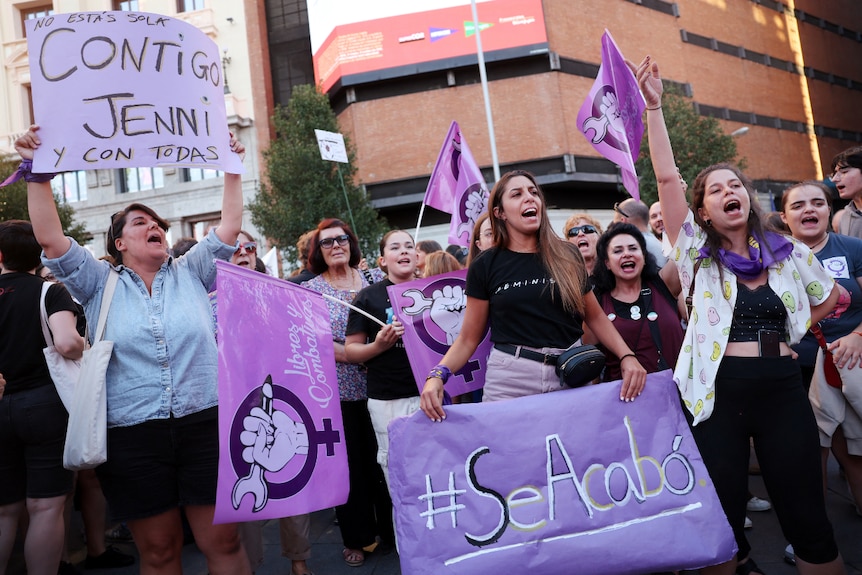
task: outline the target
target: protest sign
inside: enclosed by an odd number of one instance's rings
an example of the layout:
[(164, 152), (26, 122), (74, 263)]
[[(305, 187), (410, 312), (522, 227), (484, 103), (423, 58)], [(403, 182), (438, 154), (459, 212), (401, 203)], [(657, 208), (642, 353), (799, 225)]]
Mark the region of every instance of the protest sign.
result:
[(624, 186), (634, 199), (640, 199), (638, 181), (634, 164), (639, 153), (644, 129), (642, 117), (645, 107), (635, 76), (627, 66), (624, 58), (609, 32), (605, 30), (602, 39), (602, 63), (595, 81), (577, 116), (577, 126), (591, 144), (600, 154), (620, 167)]
[(219, 523), (286, 517), (344, 504), (348, 495), (348, 471), (329, 313), (320, 295), (285, 281), (219, 261), (217, 280), (217, 315), (219, 362), (219, 435), (220, 449), (218, 487), (214, 522)]
[(403, 575), (430, 575), (521, 572), (539, 575), (586, 573), (593, 575), (622, 575), (698, 568), (732, 559), (736, 551), (735, 541), (682, 412), (670, 370), (648, 375), (645, 391), (633, 403), (620, 402), (620, 381), (497, 402), (448, 406), (446, 421), (434, 424), (422, 411), (390, 423), (389, 470)]
[(487, 210), (487, 203), (489, 194), (482, 174), (463, 135), (457, 122), (453, 121), (442, 146), (430, 178), (423, 201), (423, 206), (427, 205), (451, 215), (448, 240), (452, 245), (469, 246), (470, 238), (475, 221)]
[[(406, 329), (402, 337), (418, 389), (422, 390), (426, 376), (432, 368), (438, 364), (460, 332), (464, 311), (466, 307), (466, 269), (393, 285), (386, 287), (395, 313)], [(464, 367), (453, 375), (446, 384), (446, 391), (452, 396), (463, 394), (483, 387), (487, 359), (491, 350), (490, 331), (486, 326), (484, 338)]]
[(183, 21), (163, 15), (121, 11), (111, 12), (57, 14), (26, 21), (34, 111), (42, 144), (35, 154), (33, 172), (44, 172), (174, 165), (225, 170), (232, 173), (243, 173), (240, 157), (230, 151), (224, 96), (224, 79), (219, 48), (204, 32)]
[(318, 143), (322, 159), (326, 161), (332, 161), (342, 163), (349, 163), (347, 152), (342, 134), (316, 129), (314, 129)]

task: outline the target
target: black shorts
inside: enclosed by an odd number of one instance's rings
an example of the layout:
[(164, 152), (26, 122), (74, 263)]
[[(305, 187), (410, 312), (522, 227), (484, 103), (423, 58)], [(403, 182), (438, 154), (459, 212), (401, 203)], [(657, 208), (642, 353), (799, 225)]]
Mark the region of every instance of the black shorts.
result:
[(64, 495), (72, 490), (74, 473), (63, 468), (62, 461), (68, 416), (53, 384), (6, 395), (0, 399), (0, 487), (0, 506), (22, 501), (26, 498), (46, 498)]
[(108, 461), (95, 469), (115, 521), (126, 521), (154, 516), (174, 508), (187, 505), (210, 505), (215, 504), (218, 466), (218, 427), (217, 406), (180, 418), (153, 420), (129, 427), (108, 428)]

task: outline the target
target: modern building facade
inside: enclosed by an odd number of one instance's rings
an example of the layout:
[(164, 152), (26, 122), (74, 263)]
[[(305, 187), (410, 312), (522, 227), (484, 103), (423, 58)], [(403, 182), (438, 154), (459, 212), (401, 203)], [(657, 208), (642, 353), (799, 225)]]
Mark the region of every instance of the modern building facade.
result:
[[(546, 46), (530, 45), (531, 51), (486, 51), (488, 84), (499, 161), (503, 171), (517, 166), (537, 173), (552, 205), (565, 209), (606, 209), (622, 197), (617, 168), (597, 155), (577, 129), (576, 116), (600, 65), (600, 37), (607, 28), (625, 55), (635, 61), (648, 52), (660, 62), (665, 79), (683, 88), (701, 114), (718, 118), (725, 133), (749, 128), (736, 142), (760, 193), (779, 193), (788, 182), (824, 177), (834, 153), (862, 142), (862, 12), (858, 0), (587, 0), (550, 0), (513, 2), (506, 17), (493, 8), (506, 0), (479, 1), (477, 8), (483, 42), (490, 45), (494, 34), (513, 34), (515, 24), (540, 18), (546, 32)], [(457, 120), (489, 182), (492, 159), (476, 55), (400, 62), (395, 54), (425, 43), (427, 51), (446, 42), (439, 37), (442, 11), (430, 7), (462, 6), (448, 32), (468, 36), (472, 26), (469, 1), (450, 0), (420, 3), (427, 11), (417, 20), (382, 16), (357, 25), (348, 0), (277, 0), (266, 0), (273, 72), (274, 102), (284, 102), (292, 83), (309, 81), (312, 65), (307, 48), (320, 43), (315, 57), (339, 78), (324, 83), (343, 128), (357, 146), (358, 174), (375, 203), (394, 225), (409, 226), (414, 219), (442, 140), (451, 121)], [(316, 18), (331, 21), (328, 44), (315, 39)], [(368, 64), (367, 60), (383, 60), (393, 57), (392, 66)], [(364, 67), (337, 66), (352, 61), (357, 53)], [(274, 14), (294, 13), (292, 26)], [(301, 34), (310, 19), (311, 37)], [(396, 7), (396, 15), (413, 8)], [(333, 57), (334, 44), (342, 51)]]

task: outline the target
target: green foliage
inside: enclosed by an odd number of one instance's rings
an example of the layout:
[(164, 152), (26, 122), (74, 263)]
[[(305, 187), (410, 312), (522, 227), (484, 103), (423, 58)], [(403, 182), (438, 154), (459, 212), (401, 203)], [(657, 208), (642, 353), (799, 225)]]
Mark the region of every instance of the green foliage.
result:
[(288, 254), (288, 260), (296, 260), (295, 243), (300, 235), (313, 228), (324, 218), (337, 217), (353, 227), (342, 187), (343, 180), (355, 224), (354, 231), (360, 239), (362, 253), (368, 256), (377, 256), (377, 242), (387, 228), (387, 224), (371, 205), (369, 198), (362, 188), (355, 185), (354, 151), (349, 140), (345, 137), (350, 164), (322, 161), (314, 130), (318, 129), (333, 132), (339, 132), (337, 120), (327, 97), (311, 85), (296, 86), (286, 107), (279, 107), (272, 118), (278, 136), (264, 154), (268, 181), (263, 182), (256, 198), (249, 206), (254, 224)]
[[(704, 168), (710, 165), (722, 162), (736, 163), (741, 168), (745, 167), (744, 159), (737, 159), (737, 148), (734, 138), (722, 132), (720, 124), (715, 118), (702, 116), (695, 111), (690, 101), (677, 93), (667, 90), (662, 99), (663, 112), (678, 168), (688, 184), (692, 185), (697, 174)], [(649, 205), (658, 199), (656, 180), (650, 157), (647, 131), (642, 141), (639, 158), (636, 164), (641, 200)]]
[[(23, 179), (15, 183), (0, 189), (0, 222), (11, 219), (30, 220), (27, 202), (27, 186)], [(75, 209), (63, 201), (55, 194), (55, 200), (63, 229), (65, 234), (71, 237), (81, 244), (91, 239), (91, 235), (86, 230), (82, 224), (74, 222)], [(10, 175), (17, 170), (20, 160), (12, 157), (0, 157), (0, 181), (4, 180)]]

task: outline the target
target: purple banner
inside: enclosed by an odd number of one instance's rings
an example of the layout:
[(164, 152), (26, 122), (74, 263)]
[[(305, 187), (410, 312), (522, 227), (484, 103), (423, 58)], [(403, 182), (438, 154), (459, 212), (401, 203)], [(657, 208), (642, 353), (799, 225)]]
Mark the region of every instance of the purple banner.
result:
[(403, 575), (430, 575), (519, 572), (540, 575), (587, 573), (594, 575), (619, 575), (699, 568), (728, 560), (737, 552), (734, 539), (681, 409), (671, 371), (649, 374), (645, 391), (634, 403), (619, 402), (620, 381), (499, 402), (448, 406), (446, 421), (434, 424), (421, 412), (390, 423), (390, 478)]
[(185, 21), (158, 14), (116, 11), (105, 12), (54, 14), (26, 22), (34, 114), (41, 127), (39, 134), (42, 144), (34, 154), (34, 173), (176, 165), (243, 173), (240, 156), (230, 151), (221, 50), (206, 33)]
[[(416, 382), (421, 392), (426, 377), (430, 370), (438, 364), (460, 332), (466, 301), (466, 269), (389, 286), (387, 290), (396, 315), (406, 328), (402, 337)], [(491, 349), (490, 330), (486, 328), (485, 336), (466, 365), (452, 376), (446, 384), (446, 391), (452, 396), (463, 394), (483, 387), (487, 359)]]
[(640, 93), (635, 76), (627, 66), (624, 58), (607, 30), (602, 35), (602, 61), (597, 78), (578, 114), (577, 121), (580, 130), (600, 154), (620, 167), (624, 186), (634, 199), (640, 199), (637, 175), (634, 164), (638, 156), (644, 129), (643, 123), (644, 101)]
[(423, 203), (441, 211), (451, 214), (449, 240), (450, 244), (469, 247), (470, 237), (474, 224), (481, 214), (487, 210), (488, 192), (484, 178), (457, 123), (453, 121), (445, 139), (429, 181)]
[(220, 523), (286, 517), (344, 504), (348, 494), (348, 471), (329, 313), (320, 295), (285, 281), (218, 260), (217, 287), (217, 310), (219, 365), (219, 433), (220, 449), (218, 487), (214, 523)]

